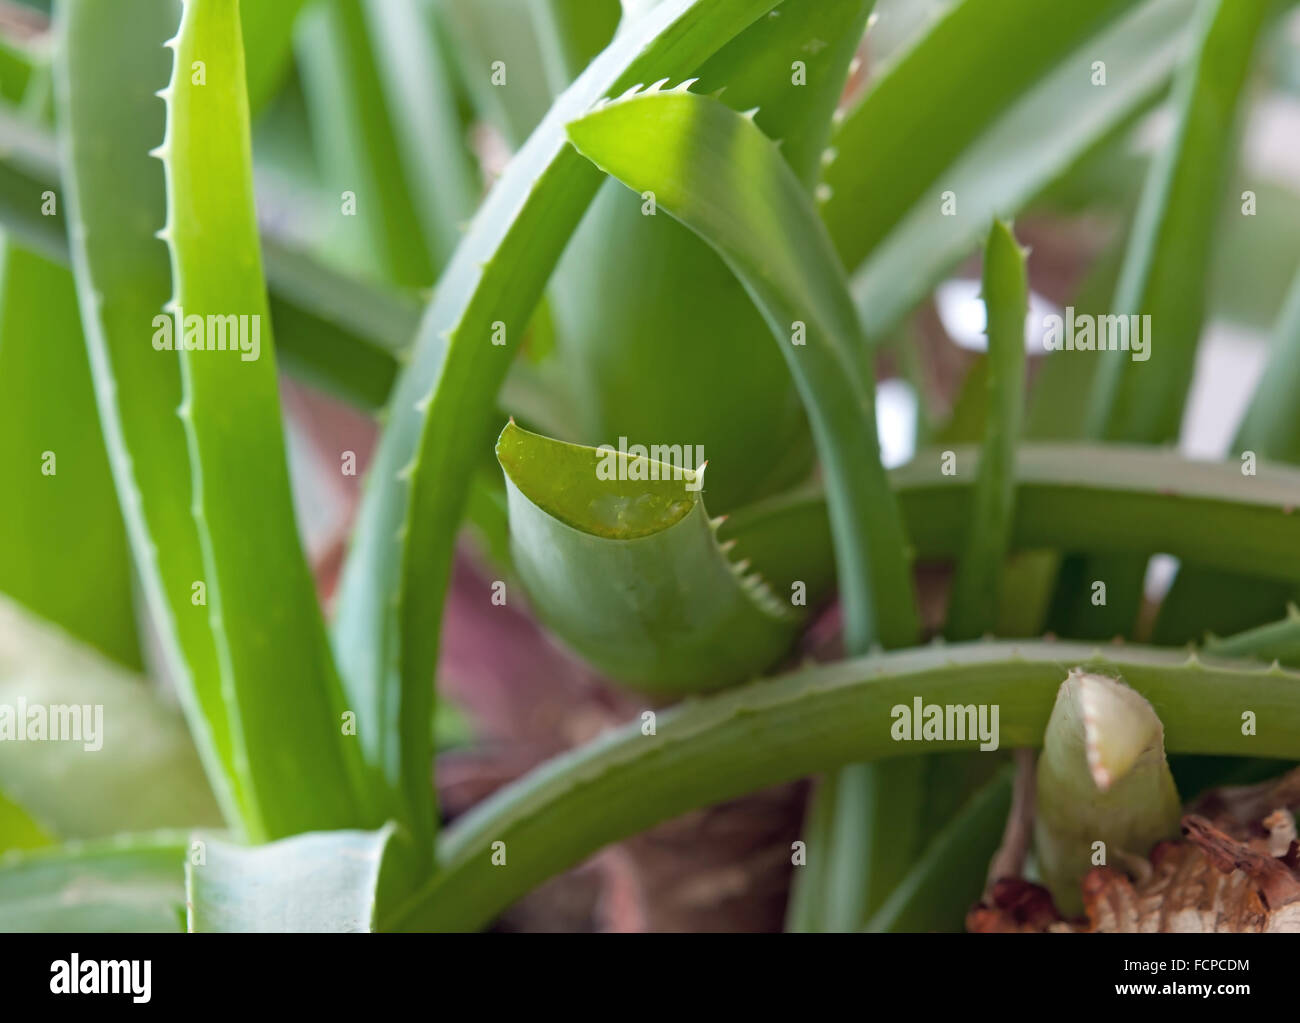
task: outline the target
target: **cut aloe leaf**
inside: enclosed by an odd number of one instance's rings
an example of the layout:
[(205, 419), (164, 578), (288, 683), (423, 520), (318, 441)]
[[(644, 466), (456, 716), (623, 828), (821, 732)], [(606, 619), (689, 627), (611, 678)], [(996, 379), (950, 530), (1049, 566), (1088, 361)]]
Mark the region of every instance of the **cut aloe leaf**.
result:
[[(205, 617), (217, 648), (220, 679), (237, 760), (245, 766), (252, 802), (242, 822), (251, 836), (268, 839), (313, 829), (354, 825), (385, 813), (391, 795), (363, 773), (357, 740), (345, 727), (352, 709), (344, 699), (293, 516), (272, 341), (252, 193), (249, 126), (238, 5), (234, 0), (185, 0), (180, 28), (173, 44), (176, 70), (166, 91), (166, 135), (159, 149), (167, 184), (167, 222), (160, 234), (170, 249), (174, 295), (152, 329), (202, 339), (203, 347), (178, 346), (184, 397), (180, 412), (193, 478), (193, 512), (202, 557), (204, 597), (189, 613)], [(379, 722), (356, 713), (356, 732), (380, 727)], [(202, 82), (190, 69), (201, 60), (206, 70)], [(220, 344), (237, 328), (240, 345)]]
[(514, 565), (541, 618), (586, 660), (614, 678), (654, 693), (679, 695), (724, 687), (760, 674), (788, 651), (802, 617), (788, 594), (776, 595), (762, 578), (747, 572), (741, 550), (731, 560), (719, 547), (699, 490), (706, 480), (703, 466), (688, 468), (679, 451), (674, 464), (557, 442), (526, 432), (512, 423), (503, 431), (496, 450), (506, 478)]
[[(600, 183), (600, 176), (568, 144), (564, 126), (603, 96), (655, 75), (687, 74), (774, 5), (773, 0), (667, 0), (621, 34), (564, 93), (493, 189), (441, 278), (391, 402), (387, 425), (375, 455), (339, 594), (334, 638), (352, 704), (360, 717), (383, 724), (361, 736), (368, 763), (409, 794), (409, 803), (428, 805), (434, 673), (438, 647), (438, 631), (455, 537), (473, 475), (484, 453), (463, 440), (489, 431), (494, 401), (553, 267)], [(416, 839), (433, 829), (416, 827)]]
[(194, 851), (185, 862), (185, 887), (189, 932), (262, 933), (333, 933), (374, 931), (380, 912), (409, 893), (415, 882), (419, 862), (408, 837), (390, 824), (376, 831), (342, 831), (307, 833), (258, 847), (242, 847), (219, 839), (195, 836)]
[(130, 556), (99, 424), (72, 279), (66, 270), (0, 237), (0, 473), (7, 482), (5, 497), (0, 503), (0, 535), (11, 539), (0, 546), (0, 590), (125, 666), (138, 669), (141, 664), (133, 602)]
[[(999, 749), (1040, 745), (1063, 677), (1073, 668), (1123, 678), (1160, 712), (1169, 751), (1294, 758), (1300, 755), (1300, 674), (1228, 661), (1199, 662), (1183, 653), (1128, 645), (1102, 653), (1089, 645), (1060, 642), (977, 642), (895, 652), (813, 668), (695, 699), (658, 715), (656, 736), (644, 736), (639, 721), (553, 760), (524, 779), (501, 790), (456, 822), (441, 839), (438, 874), (389, 923), (398, 929), (475, 930), (538, 883), (606, 844), (697, 807), (711, 805), (779, 782), (865, 759), (935, 753), (938, 743), (894, 741), (892, 708), (926, 704), (999, 708)], [(1242, 712), (1255, 711), (1261, 726), (1255, 735), (1242, 734)], [(975, 749), (975, 742), (943, 743), (951, 751)], [(507, 868), (493, 866), (493, 850), (506, 856)]]
[(1164, 754), (1164, 728), (1150, 701), (1115, 676), (1074, 669), (1060, 687), (1038, 757), (1034, 846), (1041, 875), (1063, 915), (1078, 915), (1083, 909), (1080, 881), (1093, 866), (1108, 865), (1123, 869), (1127, 861), (1145, 862), (1154, 843), (1178, 836), (1182, 805)]
[(188, 838), (182, 831), (120, 835), (116, 837), (0, 856), (0, 931), (8, 933), (103, 933), (107, 934), (181, 932), (185, 913), (184, 861), (189, 850)]
[(725, 260), (762, 312), (793, 377), (811, 421), (828, 484), (828, 498), (848, 649), (860, 651), (875, 641), (901, 646), (914, 640), (919, 629), (905, 538), (881, 463), (875, 426), (874, 395), (864, 344), (839, 265), (804, 188), (768, 138), (750, 120), (710, 98), (683, 91), (661, 92), (653, 88), (606, 103), (568, 128), (578, 150), (637, 192), (653, 191), (659, 206), (704, 238)]

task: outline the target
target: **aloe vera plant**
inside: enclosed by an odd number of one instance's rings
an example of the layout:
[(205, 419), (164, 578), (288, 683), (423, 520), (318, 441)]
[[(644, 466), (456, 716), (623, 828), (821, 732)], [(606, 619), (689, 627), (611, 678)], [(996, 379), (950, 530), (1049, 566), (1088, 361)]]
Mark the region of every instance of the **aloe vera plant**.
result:
[[(743, 900), (774, 863), (780, 905), (761, 924), (801, 931), (957, 930), (998, 881), (1038, 885), (1065, 918), (1089, 912), (1096, 867), (1142, 877), (1156, 843), (1179, 840), (1183, 800), (1300, 758), (1300, 484), (1293, 417), (1300, 377), (1300, 282), (1276, 304), (1205, 286), (1235, 267), (1217, 236), (1300, 261), (1300, 152), (1288, 180), (1266, 180), (1240, 139), (1244, 114), (1284, 87), (1281, 59), (1260, 56), (1295, 6), (1261, 0), (1122, 0), (1050, 6), (1024, 0), (953, 0), (919, 23), (904, 0), (293, 0), (59, 0), (32, 14), (41, 43), (0, 37), (0, 451), (8, 487), (0, 518), (0, 929), (22, 931), (482, 930), (590, 856), (702, 807), (751, 807), (761, 791), (805, 779), (780, 825), (798, 839), (726, 865)], [(1207, 323), (1276, 324), (1264, 375), (1224, 460), (1194, 460), (1166, 446), (1224, 402), (1195, 366), (1215, 353)], [(699, 867), (642, 870), (650, 843), (622, 847), (643, 903), (636, 926), (670, 926)], [(1177, 581), (1143, 605), (1142, 573), (1154, 554), (1178, 558)], [(1089, 343), (1052, 343), (1092, 316)], [(1174, 136), (1150, 150), (1163, 114)]]

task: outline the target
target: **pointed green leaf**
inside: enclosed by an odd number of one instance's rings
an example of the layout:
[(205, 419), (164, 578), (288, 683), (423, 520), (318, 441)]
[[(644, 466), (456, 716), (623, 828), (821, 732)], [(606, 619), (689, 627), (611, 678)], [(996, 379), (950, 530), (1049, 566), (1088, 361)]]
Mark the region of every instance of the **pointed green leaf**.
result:
[[(183, 322), (187, 341), (196, 317), (201, 339), (217, 344), (213, 322), (238, 322), (240, 346), (180, 351), (184, 399), (180, 410), (193, 474), (193, 508), (202, 556), (207, 621), (217, 646), (222, 691), (230, 717), (237, 761), (246, 765), (252, 802), (244, 823), (251, 837), (274, 837), (317, 828), (364, 823), (383, 808), (362, 803), (372, 780), (363, 777), (356, 737), (343, 735), (345, 703), (295, 524), (283, 439), (275, 364), (252, 194), (249, 128), (237, 0), (186, 0), (175, 47), (175, 70), (167, 92), (167, 134), (159, 150), (167, 180), (167, 223), (163, 233), (171, 252), (174, 298), (153, 325), (155, 332)], [(358, 716), (358, 731), (379, 727), (378, 721)], [(202, 59), (206, 70), (202, 80), (189, 69)]]
[(1029, 309), (1025, 254), (1006, 225), (995, 221), (985, 251), (983, 294), (986, 307), (989, 360), (987, 417), (967, 541), (956, 566), (945, 633), (950, 640), (971, 639), (991, 630), (997, 613), (999, 584), (1014, 519), (1015, 499), (1015, 450), (1020, 438), (1025, 386), (1025, 320)]
[(221, 685), (217, 651), (204, 608), (193, 605), (194, 583), (204, 578), (198, 534), (191, 515), (190, 468), (183, 430), (176, 411), (182, 400), (179, 359), (141, 342), (172, 292), (166, 245), (153, 236), (166, 219), (163, 166), (148, 154), (164, 132), (164, 107), (154, 93), (168, 81), (169, 53), (162, 45), (175, 29), (177, 10), (172, 0), (142, 0), (131, 7), (129, 17), (95, 0), (62, 0), (57, 21), (62, 33), (56, 68), (61, 146), (65, 154), (67, 214), (77, 288), (97, 400), (134, 559), (151, 618), (203, 760), (229, 821), (255, 815), (244, 772), (238, 766), (229, 715)]

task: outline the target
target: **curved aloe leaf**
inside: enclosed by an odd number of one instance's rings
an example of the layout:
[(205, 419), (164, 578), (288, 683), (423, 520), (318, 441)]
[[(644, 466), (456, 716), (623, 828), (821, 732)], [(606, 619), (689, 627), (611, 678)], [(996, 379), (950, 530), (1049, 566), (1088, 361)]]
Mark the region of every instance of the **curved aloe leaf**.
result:
[(434, 830), (429, 785), (433, 672), (437, 658), (438, 630), (455, 533), (481, 452), (462, 439), (488, 434), (495, 397), (550, 272), (599, 185), (601, 177), (568, 145), (563, 127), (604, 95), (654, 74), (687, 74), (774, 4), (774, 0), (668, 0), (619, 37), (561, 97), (498, 182), (440, 280), (406, 368), (395, 387), (387, 426), (377, 449), (339, 594), (335, 639), (350, 698), (360, 718), (381, 723), (361, 735), (367, 759), (421, 817), (414, 826), (417, 843)]
[(134, 613), (130, 558), (98, 420), (71, 275), (65, 270), (0, 237), (0, 472), (8, 483), (0, 508), (0, 536), (11, 538), (0, 547), (0, 590), (130, 668), (141, 664)]
[[(1065, 19), (1091, 21), (1102, 9), (1114, 13), (1116, 5), (1057, 5), (1049, 16), (1038, 6), (1014, 32), (992, 39), (969, 23), (981, 19), (986, 6), (978, 0), (968, 0), (950, 16), (962, 13), (960, 36), (987, 39), (990, 48), (977, 55), (965, 41), (950, 51), (947, 34), (928, 35), (879, 82), (901, 76), (878, 115), (872, 108), (874, 91), (845, 120), (845, 130), (830, 141), (838, 155), (827, 172), (832, 196), (822, 211), (851, 274), (853, 294), (867, 334), (872, 340), (884, 336), (948, 273), (979, 246), (990, 217), (1015, 215), (1102, 139), (1150, 103), (1166, 85), (1173, 67), (1187, 49), (1186, 24), (1195, 0), (1152, 0), (1094, 36), (1055, 37), (1055, 45), (1068, 47), (1065, 60), (1037, 65), (1038, 41), (1022, 44), (1022, 30), (1034, 35), (1044, 17), (1059, 28)], [(863, 161), (883, 168), (886, 180), (908, 182), (917, 132), (927, 153), (937, 150), (941, 158), (918, 177), (928, 186), (901, 212), (872, 199), (879, 176), (860, 174)], [(914, 95), (930, 93), (925, 81), (932, 77), (957, 92), (940, 96), (935, 123), (947, 126), (954, 114), (964, 117), (988, 96), (997, 103), (983, 113), (982, 132), (962, 147), (949, 150), (948, 138), (966, 139), (967, 128), (925, 127), (907, 107)], [(953, 52), (972, 53), (980, 82), (1031, 67), (1054, 68), (1024, 94), (969, 89), (969, 78), (947, 79)], [(878, 207), (899, 220), (869, 252), (860, 246), (856, 232), (861, 209)], [(896, 144), (881, 146), (874, 131), (888, 121), (907, 130)], [(1092, 64), (1103, 56), (1112, 73), (1105, 87), (1092, 86)], [(945, 216), (945, 191), (955, 195), (956, 215)], [(1030, 5), (998, 3), (999, 9)], [(890, 127), (890, 138), (903, 129)]]
[(1015, 454), (1023, 413), (1025, 378), (1024, 324), (1028, 309), (1028, 288), (1024, 254), (1007, 226), (995, 221), (986, 247), (983, 286), (988, 321), (989, 401), (968, 537), (954, 577), (946, 630), (949, 640), (971, 639), (991, 629), (996, 617), (999, 585), (1015, 512)]
[(138, 675), (126, 670), (52, 626), (34, 618), (7, 601), (0, 601), (0, 790), (49, 834), (58, 838), (88, 838), (131, 830), (218, 824), (221, 818), (182, 718)]
[[(1151, 164), (1110, 311), (1124, 317), (1143, 316), (1147, 346), (1145, 359), (1127, 351), (1082, 353), (1083, 358), (1098, 358), (1084, 430), (1087, 438), (1154, 444), (1171, 443), (1177, 439), (1203, 324), (1207, 270), (1229, 173), (1237, 109), (1259, 32), (1272, 5), (1270, 0), (1204, 0), (1194, 22), (1195, 50), (1181, 67), (1174, 97), (1177, 120), (1174, 137)], [(1141, 601), (1144, 560), (1089, 563), (1081, 567), (1083, 581), (1105, 580), (1108, 600), (1101, 606), (1092, 605), (1090, 586), (1071, 585), (1067, 576), (1057, 594), (1062, 608), (1054, 617), (1058, 632), (1097, 638), (1131, 633)]]
[(340, 831), (307, 833), (258, 847), (242, 847), (217, 839), (197, 838), (194, 843), (202, 853), (189, 856), (185, 866), (185, 887), (189, 932), (288, 933), (363, 932), (375, 930), (376, 919), (386, 906), (408, 893), (415, 883), (418, 860), (408, 838), (391, 824), (376, 831)]
[(185, 911), (184, 864), (189, 843), (185, 833), (160, 832), (119, 836), (0, 857), (0, 931), (8, 933), (144, 933), (182, 931)]
[(675, 470), (664, 462), (556, 442), (527, 432), (511, 423), (503, 432), (496, 450), (506, 477), (514, 565), (542, 619), (584, 657), (612, 677), (650, 691), (677, 695), (723, 687), (761, 674), (789, 649), (801, 618), (788, 600), (777, 596), (756, 575), (746, 575), (744, 562), (732, 563), (720, 548), (699, 491), (704, 482), (703, 466), (685, 469), (679, 451)]
[[(191, 612), (206, 615), (214, 640), (237, 761), (246, 766), (252, 805), (243, 823), (251, 835), (270, 838), (318, 828), (362, 823), (380, 807), (361, 808), (369, 781), (362, 778), (359, 749), (343, 732), (345, 704), (294, 521), (282, 430), (273, 350), (252, 195), (249, 129), (238, 6), (236, 0), (186, 0), (175, 48), (175, 71), (166, 91), (167, 133), (159, 150), (167, 182), (167, 224), (161, 233), (171, 251), (174, 297), (152, 327), (161, 331), (172, 316), (189, 340), (198, 322), (199, 340), (217, 343), (213, 323), (238, 321), (240, 346), (180, 350), (184, 397), (180, 411), (193, 475), (193, 509), (202, 557), (206, 605)], [(358, 731), (380, 727), (378, 722), (358, 715)], [(201, 82), (190, 70), (200, 60), (207, 70)], [(312, 777), (303, 777), (302, 764), (311, 764)]]
[[(639, 721), (555, 759), (477, 806), (442, 836), (439, 873), (389, 921), (400, 929), (477, 929), (536, 884), (607, 843), (684, 812), (786, 780), (867, 758), (935, 752), (935, 743), (894, 741), (892, 707), (912, 707), (917, 697), (932, 705), (998, 705), (1000, 746), (1037, 746), (1042, 740), (1061, 680), (1075, 666), (1124, 678), (1159, 711), (1169, 751), (1295, 757), (1300, 754), (1300, 674), (1275, 668), (1249, 668), (1237, 662), (1202, 662), (1183, 653), (1128, 645), (1103, 654), (1087, 644), (983, 641), (894, 652), (809, 669), (700, 698), (658, 715), (656, 736), (643, 736)], [(1242, 735), (1241, 713), (1254, 710), (1261, 725), (1255, 736)], [(495, 842), (504, 844), (507, 868), (492, 865)], [(971, 750), (976, 743), (952, 742), (944, 747)]]
[(198, 534), (190, 512), (190, 468), (182, 426), (175, 413), (182, 400), (179, 361), (138, 342), (172, 293), (167, 247), (153, 235), (166, 219), (162, 165), (148, 155), (164, 131), (164, 108), (154, 94), (168, 79), (168, 54), (162, 45), (176, 27), (173, 0), (140, 0), (127, 15), (95, 0), (62, 0), (56, 22), (62, 33), (55, 70), (72, 256), (99, 412), (128, 535), (150, 614), (210, 778), (230, 822), (253, 813), (245, 776), (238, 766), (218, 665), (218, 654), (203, 609), (192, 605), (193, 584), (204, 577)]
[(681, 91), (665, 93), (652, 89), (607, 103), (568, 127), (575, 146), (595, 163), (639, 192), (654, 191), (658, 204), (697, 233), (719, 252), (759, 307), (788, 364), (811, 421), (828, 482), (828, 500), (849, 649), (860, 652), (877, 639), (888, 645), (904, 645), (916, 639), (918, 623), (903, 531), (881, 463), (875, 429), (874, 399), (863, 341), (838, 262), (806, 192), (769, 139), (749, 120), (712, 99)]
[[(1017, 503), (1010, 548), (1017, 551), (1073, 549), (1104, 554), (1170, 553), (1187, 562), (1278, 580), (1300, 580), (1300, 557), (1289, 553), (1300, 540), (1300, 516), (1295, 513), (1300, 487), (1300, 471), (1262, 464), (1256, 477), (1243, 477), (1238, 464), (1190, 461), (1157, 449), (1123, 446), (1023, 444), (1016, 454)], [(825, 496), (810, 490), (748, 507), (732, 515), (718, 531), (721, 541), (735, 540), (757, 571), (780, 593), (795, 579), (807, 581), (809, 596), (825, 593), (833, 581), (834, 562)], [(952, 558), (961, 551), (970, 517), (978, 460), (977, 450), (956, 445), (949, 450), (961, 472), (948, 477), (941, 470), (943, 451), (928, 450), (890, 475), (917, 558)]]
[(1144, 862), (1157, 841), (1178, 836), (1182, 808), (1165, 756), (1163, 725), (1146, 697), (1110, 675), (1074, 669), (1061, 685), (1043, 740), (1037, 767), (1035, 849), (1042, 876), (1062, 914), (1075, 915), (1083, 909), (1080, 881), (1092, 866), (1108, 863), (1121, 868), (1127, 856)]
[(1207, 654), (1226, 657), (1250, 657), (1268, 661), (1276, 661), (1284, 665), (1300, 664), (1300, 610), (1293, 604), (1289, 604), (1284, 618), (1224, 638), (1210, 637), (1203, 646)]
[[(615, 182), (609, 182), (594, 201), (559, 266), (552, 289), (559, 327), (559, 350), (580, 415), (585, 440), (615, 444), (624, 436), (632, 443), (683, 442), (702, 445), (711, 462), (710, 508), (719, 514), (794, 484), (809, 475), (813, 453), (807, 420), (778, 352), (764, 340), (767, 330), (759, 311), (725, 262), (687, 228), (664, 215), (644, 216), (645, 202), (633, 199)], [(757, 110), (754, 121), (770, 137), (781, 140), (780, 153), (810, 190), (816, 181), (833, 111), (872, 4), (869, 0), (789, 0), (754, 24), (699, 69), (698, 93), (714, 93), (733, 110)], [(645, 387), (646, 379), (673, 378), (672, 387)], [(610, 247), (611, 236), (624, 240)]]

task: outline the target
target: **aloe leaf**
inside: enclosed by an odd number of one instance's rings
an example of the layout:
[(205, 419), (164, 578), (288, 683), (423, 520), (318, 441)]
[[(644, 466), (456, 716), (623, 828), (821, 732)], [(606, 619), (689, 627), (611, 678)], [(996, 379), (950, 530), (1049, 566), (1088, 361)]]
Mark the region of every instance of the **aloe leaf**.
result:
[(568, 145), (563, 127), (604, 95), (655, 74), (686, 74), (773, 5), (772, 0), (669, 0), (616, 39), (560, 99), (496, 184), (439, 282), (407, 365), (395, 388), (388, 423), (375, 454), (357, 528), (340, 587), (334, 637), (351, 702), (360, 719), (382, 723), (360, 735), (367, 760), (423, 814), (412, 827), (418, 843), (433, 831), (429, 782), (434, 671), (440, 619), (455, 533), (481, 453), (461, 440), (489, 431), (494, 399), (551, 270), (600, 183), (600, 175)]
[(967, 909), (976, 902), (986, 881), (988, 865), (1000, 844), (1011, 803), (1014, 769), (1007, 764), (960, 808), (958, 813), (948, 820), (864, 928), (868, 933), (962, 931)]
[[(1201, 637), (1207, 631), (1237, 631), (1276, 616), (1297, 591), (1284, 585), (1264, 585), (1230, 572), (1206, 572), (1189, 569), (1178, 573), (1161, 607), (1153, 634), (1156, 643), (1177, 643)], [(1232, 444), (1232, 455), (1244, 458), (1246, 451), (1258, 458), (1274, 459), (1291, 464), (1300, 463), (1300, 431), (1294, 411), (1300, 392), (1300, 273), (1297, 274), (1277, 323), (1270, 353), (1245, 417)]]
[[(311, 130), (323, 175), (339, 205), (330, 218), (333, 225), (331, 240), (351, 262), (362, 264), (368, 274), (401, 286), (427, 286), (435, 276), (431, 245), (420, 226), (422, 222), (409, 175), (394, 128), (392, 112), (384, 92), (378, 56), (374, 48), (362, 0), (322, 0), (305, 13), (297, 29), (298, 62), (306, 96)], [(356, 208), (349, 214), (346, 205), (349, 195)]]
[(253, 813), (244, 775), (237, 765), (234, 741), (221, 685), (217, 651), (203, 608), (193, 605), (194, 583), (205, 578), (198, 536), (190, 511), (190, 467), (180, 420), (181, 386), (179, 362), (138, 342), (172, 292), (167, 247), (153, 235), (166, 219), (163, 167), (147, 153), (162, 138), (165, 111), (153, 93), (168, 80), (168, 54), (161, 44), (176, 29), (176, 7), (170, 0), (144, 0), (133, 5), (128, 16), (94, 0), (63, 0), (56, 23), (62, 32), (56, 66), (61, 144), (65, 154), (67, 215), (79, 302), (100, 415), (127, 532), (149, 612), (204, 762), (228, 821)]
[(97, 417), (72, 280), (65, 269), (0, 238), (0, 471), (9, 484), (0, 507), (0, 534), (12, 539), (0, 548), (0, 590), (127, 667), (139, 668), (141, 661), (134, 613), (130, 558)]
[[(854, 298), (869, 338), (882, 338), (963, 259), (978, 248), (989, 219), (1014, 215), (1108, 134), (1163, 90), (1178, 59), (1187, 51), (1186, 24), (1193, 0), (1152, 0), (1094, 36), (1052, 37), (1068, 56), (1039, 65), (1037, 32), (1044, 18), (1057, 26), (1117, 13), (1116, 5), (1057, 5), (1048, 16), (1037, 6), (1018, 28), (991, 39), (991, 49), (976, 53), (965, 39), (953, 49), (946, 34), (930, 34), (880, 79), (879, 87), (899, 75), (879, 113), (872, 111), (873, 90), (830, 142), (838, 155), (826, 174), (832, 196), (821, 212), (836, 233), (837, 247), (851, 273)], [(896, 172), (911, 165), (916, 138), (923, 138), (922, 151), (942, 150), (942, 160), (916, 177), (925, 187), (903, 212), (873, 198), (880, 175), (911, 190), (912, 175)], [(1025, 93), (969, 89), (970, 73), (981, 81), (1033, 67), (1052, 69)], [(858, 232), (863, 208), (886, 210), (899, 221), (868, 251)], [(953, 117), (964, 118), (988, 96), (1001, 104), (970, 121), (982, 130), (965, 145), (948, 151), (949, 139), (966, 140), (968, 127), (946, 130)], [(917, 94), (936, 102), (935, 127), (925, 127), (909, 106)], [(1008, 10), (1030, 5), (998, 3), (999, 16), (958, 34), (986, 39)], [(948, 70), (957, 66), (952, 53), (971, 54), (979, 69), (952, 80)], [(968, 0), (949, 16), (963, 13), (961, 24), (982, 20), (985, 4)], [(1105, 88), (1092, 85), (1093, 63), (1103, 56), (1110, 72)], [(932, 77), (956, 92), (933, 96), (926, 80)], [(945, 191), (955, 195), (956, 216), (944, 216)], [(886, 146), (879, 141), (877, 128), (893, 137), (906, 130), (900, 142)], [(870, 175), (861, 170), (864, 163), (886, 169)], [(1032, 43), (1008, 42), (1019, 38), (1027, 32)]]
[(143, 678), (106, 659), (103, 655), (7, 601), (0, 601), (0, 780), (0, 789), (49, 835), (61, 838), (89, 838), (119, 831), (218, 824), (221, 818), (182, 718), (162, 701)]
[(379, 912), (412, 889), (419, 864), (409, 839), (391, 823), (376, 831), (337, 831), (302, 834), (257, 847), (243, 847), (215, 838), (196, 838), (196, 853), (189, 857), (184, 868), (189, 932), (292, 933), (373, 932)]
[(502, 434), (496, 450), (506, 477), (514, 565), (541, 618), (588, 661), (616, 679), (652, 692), (677, 695), (719, 688), (756, 676), (776, 662), (791, 646), (801, 618), (787, 596), (774, 594), (761, 578), (746, 574), (743, 561), (733, 561), (720, 549), (698, 489), (704, 485), (703, 466), (684, 468), (680, 452), (674, 464), (557, 442), (529, 433), (511, 423)]
[(1203, 648), (1207, 654), (1225, 657), (1251, 657), (1267, 661), (1276, 661), (1284, 665), (1300, 664), (1300, 610), (1293, 604), (1289, 604), (1284, 618), (1224, 638), (1212, 637), (1206, 640)]
[(967, 541), (955, 571), (946, 630), (949, 639), (971, 639), (991, 629), (997, 612), (999, 585), (1013, 523), (1015, 503), (1015, 449), (1020, 437), (1025, 385), (1025, 320), (1028, 310), (1028, 287), (1024, 254), (1007, 226), (996, 221), (991, 229), (985, 255), (983, 289), (988, 321), (988, 409)]
[(11, 933), (149, 933), (181, 931), (185, 912), (184, 863), (188, 847), (186, 835), (176, 831), (126, 835), (0, 856), (0, 931)]
[[(240, 346), (231, 350), (180, 350), (184, 400), (180, 410), (192, 468), (193, 508), (203, 562), (207, 618), (217, 648), (221, 682), (238, 759), (245, 763), (254, 804), (243, 823), (251, 836), (271, 838), (317, 828), (364, 823), (363, 794), (369, 787), (354, 738), (343, 735), (347, 707), (332, 661), (311, 575), (299, 546), (285, 456), (274, 357), (252, 195), (249, 129), (238, 5), (234, 0), (186, 0), (175, 48), (175, 71), (166, 91), (167, 133), (159, 150), (167, 182), (167, 223), (161, 234), (170, 248), (174, 296), (153, 324), (156, 332), (183, 322), (187, 340), (198, 322), (199, 337), (212, 345), (211, 318), (239, 318)], [(359, 716), (357, 730), (376, 728), (377, 722)], [(200, 60), (206, 68), (202, 82), (190, 70)], [(311, 779), (303, 777), (302, 764), (312, 765)]]
[[(777, 783), (864, 759), (935, 752), (935, 743), (899, 742), (891, 738), (891, 707), (912, 707), (916, 697), (931, 705), (998, 705), (1001, 748), (1040, 744), (1062, 679), (1074, 666), (1123, 678), (1159, 711), (1169, 751), (1295, 757), (1300, 753), (1300, 675), (1276, 668), (1250, 668), (1238, 662), (1200, 662), (1184, 653), (1132, 645), (1102, 653), (1085, 644), (1018, 642), (955, 644), (887, 653), (813, 668), (699, 698), (658, 714), (656, 736), (643, 736), (639, 720), (551, 761), (496, 794), (457, 821), (441, 839), (439, 873), (387, 922), (398, 929), (475, 930), (539, 882), (606, 844), (680, 814)], [(1261, 726), (1255, 736), (1242, 735), (1242, 711), (1255, 711)], [(493, 866), (493, 850), (506, 856), (505, 867)], [(975, 743), (952, 742), (952, 750), (974, 750)]]
[(890, 646), (914, 641), (918, 624), (902, 526), (880, 460), (865, 348), (839, 265), (805, 191), (771, 141), (748, 119), (712, 99), (681, 91), (664, 93), (651, 90), (609, 102), (568, 127), (575, 146), (598, 165), (638, 192), (654, 191), (657, 203), (710, 243), (732, 269), (762, 312), (788, 364), (810, 418), (828, 480), (829, 507), (849, 649), (859, 651), (878, 639)]
[[(809, 475), (813, 453), (807, 421), (779, 352), (764, 340), (767, 330), (759, 311), (725, 262), (687, 228), (664, 214), (645, 215), (645, 204), (611, 180), (595, 199), (558, 267), (552, 290), (559, 327), (559, 351), (578, 410), (585, 440), (615, 444), (624, 436), (632, 443), (674, 442), (702, 445), (711, 462), (710, 506), (716, 515), (790, 486)], [(788, 0), (736, 38), (699, 69), (698, 93), (714, 93), (733, 110), (757, 110), (754, 123), (780, 143), (780, 153), (810, 190), (816, 181), (834, 107), (872, 4), (869, 0)], [(673, 387), (645, 387), (646, 379), (673, 378)], [(611, 248), (610, 236), (626, 242)]]
[[(1228, 177), (1237, 109), (1257, 38), (1271, 5), (1267, 0), (1223, 3), (1205, 0), (1194, 22), (1195, 50), (1181, 67), (1174, 98), (1177, 120), (1173, 141), (1161, 150), (1150, 169), (1110, 310), (1114, 315), (1143, 317), (1148, 346), (1145, 359), (1127, 351), (1084, 354), (1098, 360), (1084, 430), (1088, 438), (1155, 444), (1177, 440), (1204, 317), (1205, 280)], [(1144, 562), (1090, 562), (1081, 568), (1084, 584), (1100, 579), (1108, 584), (1106, 604), (1093, 606), (1090, 586), (1057, 589), (1062, 610), (1054, 616), (1058, 630), (1071, 635), (1102, 636), (1130, 634), (1141, 602)]]
[(1122, 867), (1126, 856), (1144, 862), (1157, 841), (1178, 836), (1182, 808), (1165, 756), (1164, 729), (1156, 711), (1143, 695), (1111, 676), (1075, 668), (1062, 683), (1043, 740), (1042, 754), (1038, 757), (1034, 846), (1041, 875), (1063, 915), (1076, 915), (1083, 909), (1080, 881), (1092, 866), (1107, 864)]
[(481, 187), (477, 168), (469, 148), (467, 128), (457, 110), (451, 69), (447, 67), (439, 41), (440, 25), (431, 4), (418, 0), (365, 0), (364, 11), (374, 50), (383, 56), (376, 61), (405, 177), (437, 270), (448, 261), (478, 203)]
[[(1300, 492), (1300, 471), (1261, 463), (1256, 477), (1243, 477), (1237, 464), (1188, 461), (1168, 451), (1119, 445), (1022, 444), (1016, 454), (1017, 504), (1010, 547), (1017, 551), (1073, 549), (1101, 554), (1147, 554), (1161, 550), (1192, 563), (1286, 581), (1300, 579), (1300, 557), (1288, 553), (1300, 536), (1300, 517), (1294, 514), (1295, 495)], [(719, 530), (720, 541), (735, 540), (755, 569), (781, 591), (794, 579), (807, 579), (810, 600), (828, 588), (835, 569), (825, 496), (812, 489), (757, 504), (733, 514)], [(944, 452), (930, 449), (890, 474), (915, 553), (919, 559), (953, 558), (961, 551), (966, 535), (978, 466), (978, 450), (958, 445), (949, 449), (957, 466), (968, 466), (970, 471), (947, 477), (941, 470)]]

